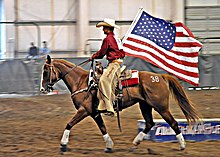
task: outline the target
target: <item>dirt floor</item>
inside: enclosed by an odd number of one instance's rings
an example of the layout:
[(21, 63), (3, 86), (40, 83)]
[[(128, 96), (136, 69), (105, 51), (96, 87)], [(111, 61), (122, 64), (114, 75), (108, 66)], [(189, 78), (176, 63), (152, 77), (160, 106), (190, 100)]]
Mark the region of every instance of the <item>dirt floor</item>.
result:
[[(197, 157), (215, 157), (220, 156), (220, 141), (191, 142), (187, 142), (187, 148), (183, 151), (178, 150), (179, 144), (170, 142), (166, 143), (151, 142), (146, 140), (142, 142), (138, 149), (133, 152), (129, 151), (132, 145), (132, 142), (137, 133), (137, 120), (142, 119), (139, 111), (138, 104), (121, 112), (121, 117), (122, 133), (118, 130), (116, 117), (109, 117), (103, 116), (109, 133), (113, 140), (115, 145), (113, 153), (109, 154), (104, 153), (105, 144), (101, 134), (96, 125), (90, 117), (87, 118), (78, 124), (72, 129), (69, 145), (69, 151), (63, 154), (60, 153), (59, 145), (62, 134), (66, 124), (68, 121), (76, 111), (70, 99), (70, 95), (58, 95), (36, 96), (24, 98), (0, 98), (0, 157), (11, 157), (15, 156), (22, 157), (46, 157), (44, 156), (53, 157), (59, 156), (70, 157), (87, 156), (85, 157), (122, 156), (130, 157), (139, 156), (157, 156), (174, 157), (178, 156)], [(220, 90), (206, 90), (202, 91), (186, 91), (193, 102), (197, 104), (197, 109), (200, 111), (204, 118), (220, 118)], [(170, 107), (175, 118), (184, 118), (183, 114), (172, 99)], [(155, 113), (153, 118), (160, 118), (160, 116)], [(148, 149), (153, 150), (154, 154), (149, 153)]]

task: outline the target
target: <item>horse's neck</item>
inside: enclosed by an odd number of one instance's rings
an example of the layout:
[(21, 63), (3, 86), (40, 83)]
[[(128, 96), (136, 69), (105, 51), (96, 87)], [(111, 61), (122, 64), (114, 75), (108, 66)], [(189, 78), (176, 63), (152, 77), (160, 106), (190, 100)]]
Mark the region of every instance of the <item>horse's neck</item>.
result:
[(77, 90), (79, 89), (77, 88), (86, 88), (84, 87), (80, 87), (82, 86), (86, 86), (85, 81), (86, 80), (88, 76), (88, 72), (83, 69), (79, 67), (74, 68), (75, 65), (71, 67), (66, 65), (62, 63), (56, 65), (59, 70), (61, 74), (61, 77), (64, 76), (62, 79), (71, 93)]

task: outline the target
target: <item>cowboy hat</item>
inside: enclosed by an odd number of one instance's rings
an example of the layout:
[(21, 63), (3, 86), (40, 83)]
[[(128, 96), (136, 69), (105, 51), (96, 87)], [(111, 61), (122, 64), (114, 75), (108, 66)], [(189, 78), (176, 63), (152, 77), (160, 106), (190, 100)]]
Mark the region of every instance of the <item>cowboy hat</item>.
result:
[(97, 23), (96, 27), (98, 27), (98, 28), (102, 26), (114, 27), (115, 28), (120, 29), (120, 27), (119, 26), (115, 24), (115, 20), (114, 19), (106, 18), (105, 18), (103, 22), (101, 22)]

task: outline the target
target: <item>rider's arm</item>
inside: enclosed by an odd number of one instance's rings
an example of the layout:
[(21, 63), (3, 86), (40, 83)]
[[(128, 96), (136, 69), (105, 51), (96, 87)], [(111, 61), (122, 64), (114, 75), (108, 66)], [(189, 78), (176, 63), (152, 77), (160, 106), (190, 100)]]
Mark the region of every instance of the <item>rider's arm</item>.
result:
[(90, 59), (100, 59), (104, 57), (107, 52), (109, 45), (109, 43), (106, 37), (103, 41), (102, 45), (99, 51), (98, 50), (95, 54), (94, 53)]

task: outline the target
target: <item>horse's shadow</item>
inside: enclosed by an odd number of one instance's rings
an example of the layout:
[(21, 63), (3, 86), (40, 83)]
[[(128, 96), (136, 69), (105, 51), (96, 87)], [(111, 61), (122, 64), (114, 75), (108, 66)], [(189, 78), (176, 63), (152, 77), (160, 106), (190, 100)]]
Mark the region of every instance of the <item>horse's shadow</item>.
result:
[[(79, 153), (79, 152), (83, 154), (92, 154), (94, 152), (104, 152), (104, 149), (94, 148), (96, 149), (92, 148), (73, 148), (65, 147), (67, 148), (61, 147), (60, 149), (60, 153), (63, 154), (67, 153), (65, 152)], [(136, 152), (134, 151), (130, 151), (130, 149), (116, 148), (110, 153), (121, 152), (119, 153), (125, 152), (123, 153), (128, 152), (126, 153), (132, 152)]]
[[(156, 151), (150, 148), (142, 149), (126, 148), (116, 148), (110, 153), (125, 153), (139, 155), (149, 154), (152, 155), (162, 155), (162, 153)], [(96, 152), (103, 152), (104, 154), (104, 149), (100, 149), (96, 148), (97, 149), (91, 148), (71, 148), (67, 147), (65, 148), (61, 147), (60, 150), (60, 154), (65, 154), (67, 152), (75, 153), (88, 154), (94, 154)], [(176, 151), (178, 151), (177, 149)]]
[[(105, 149), (94, 148), (96, 149), (92, 148), (72, 148), (66, 147), (68, 148), (60, 148), (60, 152), (62, 153), (69, 152), (92, 152), (96, 151), (99, 152), (103, 152), (104, 150)], [(114, 152), (130, 152), (129, 149), (124, 149), (118, 148), (117, 150), (117, 148), (112, 151)]]

